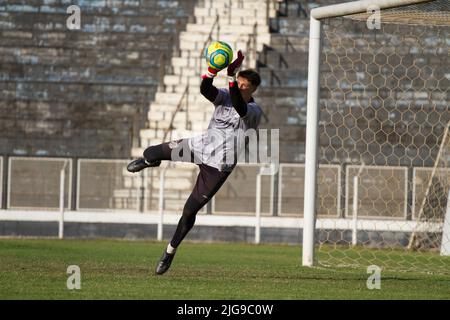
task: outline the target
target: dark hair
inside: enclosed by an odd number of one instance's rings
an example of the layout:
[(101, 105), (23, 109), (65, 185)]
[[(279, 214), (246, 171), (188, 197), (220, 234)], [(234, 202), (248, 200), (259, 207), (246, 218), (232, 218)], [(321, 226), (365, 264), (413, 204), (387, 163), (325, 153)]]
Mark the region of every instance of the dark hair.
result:
[(245, 69), (247, 70), (243, 70), (238, 73), (238, 77), (242, 77), (248, 80), (253, 86), (258, 87), (261, 83), (261, 79), (259, 73), (252, 69)]

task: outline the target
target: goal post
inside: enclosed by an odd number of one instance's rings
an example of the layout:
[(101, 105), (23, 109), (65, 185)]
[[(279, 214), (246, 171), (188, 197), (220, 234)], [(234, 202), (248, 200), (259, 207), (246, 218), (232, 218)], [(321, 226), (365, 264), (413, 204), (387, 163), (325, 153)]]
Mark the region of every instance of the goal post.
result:
[[(449, 184), (450, 178), (450, 121), (446, 126), (435, 163), (431, 171), (420, 207), (416, 218), (417, 222), (416, 229), (420, 229), (430, 221), (444, 219), (444, 224), (441, 242), (441, 247), (445, 248), (450, 245), (446, 243), (450, 236), (447, 225), (448, 221), (449, 209), (450, 202), (448, 197), (450, 190), (444, 187)], [(414, 250), (419, 248), (423, 242), (433, 242), (426, 234), (424, 235), (414, 230), (411, 235), (408, 246), (408, 250)], [(444, 248), (441, 252), (445, 252)]]
[(450, 202), (448, 199), (450, 199), (450, 190), (447, 195), (447, 204), (446, 209), (444, 221), (443, 232), (441, 243), (440, 255), (443, 256), (450, 256)]
[[(311, 266), (315, 264), (317, 240), (316, 217), (317, 190), (318, 186), (317, 171), (319, 163), (349, 165), (389, 166), (407, 172), (405, 182), (408, 188), (402, 199), (408, 211), (401, 222), (397, 216), (381, 217), (381, 225), (388, 225), (387, 232), (394, 230), (409, 232), (407, 241), (415, 231), (414, 214), (411, 210), (413, 183), (410, 173), (417, 167), (433, 167), (446, 123), (450, 120), (448, 104), (448, 80), (440, 69), (445, 66), (440, 49), (449, 50), (444, 37), (448, 34), (449, 18), (448, 3), (441, 0), (374, 0), (351, 2), (311, 9), (310, 20), (306, 129), (302, 266)], [(404, 24), (409, 28), (417, 23), (427, 28), (443, 24), (444, 31), (440, 30), (436, 40), (425, 35), (423, 41), (420, 37), (421, 28), (415, 36), (413, 29), (403, 29)], [(373, 13), (375, 7), (381, 17), (381, 24), (388, 26), (369, 31), (368, 19)], [(351, 34), (337, 32), (334, 25), (350, 23), (356, 23)], [(387, 186), (397, 179), (393, 172), (390, 177), (373, 176), (374, 185), (384, 179)], [(438, 43), (434, 53), (427, 48), (423, 50), (424, 59), (417, 52), (417, 48), (428, 46), (434, 41)], [(373, 196), (372, 192), (383, 198), (385, 191), (368, 186), (367, 197)], [(426, 128), (421, 128), (420, 118), (430, 112)], [(382, 204), (387, 212), (395, 199), (391, 199)], [(347, 241), (345, 231), (339, 231), (341, 243)], [(373, 212), (377, 207), (376, 201), (372, 201)], [(337, 18), (347, 21), (334, 23)], [(350, 176), (344, 181), (353, 181)], [(420, 7), (431, 3), (431, 7)], [(375, 228), (373, 232), (384, 232)], [(393, 36), (383, 36), (384, 32)], [(350, 245), (357, 240), (351, 239)], [(421, 149), (420, 144), (427, 146)], [(349, 218), (342, 214), (343, 219)]]

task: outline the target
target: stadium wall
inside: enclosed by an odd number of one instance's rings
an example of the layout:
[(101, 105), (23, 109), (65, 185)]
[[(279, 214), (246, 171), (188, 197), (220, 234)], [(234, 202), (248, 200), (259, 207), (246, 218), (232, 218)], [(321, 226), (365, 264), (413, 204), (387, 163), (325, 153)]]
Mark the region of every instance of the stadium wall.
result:
[[(159, 215), (155, 213), (151, 214), (144, 214), (128, 212), (121, 213), (107, 212), (70, 212), (65, 212), (64, 234), (65, 238), (112, 238), (157, 240), (157, 234)], [(187, 237), (187, 241), (218, 242), (234, 242), (255, 243), (256, 225), (256, 218), (252, 216), (212, 215), (202, 215), (197, 216), (196, 224)], [(58, 237), (58, 225), (59, 213), (54, 211), (28, 211), (0, 210), (0, 237)], [(357, 243), (370, 247), (407, 247), (411, 232), (420, 228), (415, 221), (391, 221), (383, 219), (373, 220), (358, 220), (357, 231)], [(267, 243), (301, 244), (303, 233), (303, 218), (275, 217), (261, 217), (260, 242)], [(351, 219), (317, 219), (317, 238), (323, 242), (346, 245), (352, 241), (353, 227)], [(167, 241), (173, 236), (180, 215), (171, 213), (164, 215), (164, 220), (162, 238)], [(433, 225), (428, 223), (426, 230), (432, 233), (440, 228), (439, 224)]]
[[(108, 158), (128, 158), (132, 147), (138, 140), (139, 129), (145, 125), (147, 111), (159, 84), (160, 73), (168, 67), (173, 52), (177, 50), (178, 35), (184, 28), (192, 13), (196, 0), (173, 1), (169, 0), (94, 0), (90, 1), (38, 0), (28, 1), (6, 0), (0, 2), (0, 122), (0, 155), (97, 157)], [(69, 30), (65, 23), (70, 15), (66, 11), (70, 5), (79, 5), (81, 13), (81, 30)]]

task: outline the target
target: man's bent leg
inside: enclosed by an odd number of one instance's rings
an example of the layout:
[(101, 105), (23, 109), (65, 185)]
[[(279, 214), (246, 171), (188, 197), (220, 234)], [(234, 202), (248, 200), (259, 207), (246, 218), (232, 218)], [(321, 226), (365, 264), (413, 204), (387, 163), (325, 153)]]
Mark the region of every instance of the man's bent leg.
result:
[(177, 248), (186, 235), (192, 228), (195, 222), (196, 215), (201, 209), (214, 195), (220, 188), (226, 180), (230, 173), (225, 173), (221, 172), (215, 168), (202, 164), (200, 167), (200, 172), (193, 190), (184, 207), (182, 216), (179, 221), (177, 228), (170, 244), (173, 248)]
[(177, 226), (177, 228), (170, 243), (173, 248), (177, 248), (181, 242), (194, 225), (196, 219), (196, 215), (200, 210), (203, 206), (203, 204), (197, 201), (191, 194), (185, 204), (182, 215)]
[(186, 148), (187, 140), (181, 139), (182, 140), (172, 141), (149, 147), (144, 151), (143, 156), (133, 161), (126, 167), (129, 172), (138, 172), (145, 168), (150, 167), (156, 167), (160, 165), (162, 160), (178, 160), (180, 153), (183, 160), (183, 148)]
[(127, 169), (130, 172), (138, 172), (148, 167), (156, 167), (160, 165), (162, 160), (170, 160), (170, 158), (165, 157), (164, 152), (163, 144), (152, 146), (148, 147), (144, 152), (144, 157), (141, 157), (133, 161), (128, 164)]
[(197, 212), (201, 209), (201, 205), (191, 195), (188, 199), (184, 207), (182, 216), (179, 221), (177, 228), (173, 237), (167, 248), (164, 252), (156, 268), (155, 274), (161, 275), (166, 272), (169, 268), (171, 264), (175, 254), (176, 249), (181, 242), (194, 225), (196, 217)]
[(185, 237), (195, 224), (196, 215), (200, 210), (214, 195), (220, 188), (226, 180), (230, 172), (224, 173), (212, 167), (202, 164), (200, 167), (200, 171), (195, 185), (193, 191), (186, 202), (184, 207), (182, 216), (179, 221), (177, 228), (161, 259), (156, 268), (156, 274), (160, 275), (166, 272), (169, 268), (171, 264), (177, 248)]

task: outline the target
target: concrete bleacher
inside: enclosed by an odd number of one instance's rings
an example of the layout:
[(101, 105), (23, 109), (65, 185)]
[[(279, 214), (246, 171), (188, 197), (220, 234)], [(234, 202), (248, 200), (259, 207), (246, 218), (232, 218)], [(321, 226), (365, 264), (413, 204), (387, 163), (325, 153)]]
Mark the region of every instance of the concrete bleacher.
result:
[[(68, 31), (65, 26), (65, 2), (61, 0), (37, 0), (25, 5), (20, 0), (9, 0), (0, 6), (0, 93), (0, 130), (0, 154), (100, 158), (127, 158), (140, 156), (148, 145), (161, 143), (179, 102), (183, 103), (173, 122), (175, 137), (186, 137), (206, 129), (212, 111), (210, 103), (199, 94), (200, 72), (205, 67), (200, 52), (214, 22), (216, 12), (222, 13), (220, 38), (247, 53), (254, 49), (247, 46), (254, 30), (252, 25), (258, 21), (256, 43), (258, 67), (263, 80), (255, 98), (262, 107), (268, 121), (262, 120), (261, 128), (280, 129), (280, 163), (303, 163), (306, 133), (306, 109), (308, 58), (309, 12), (312, 7), (341, 1), (288, 1), (287, 7), (280, 6), (277, 17), (257, 0), (233, 2), (233, 16), (227, 10), (228, 1), (141, 1), (127, 0), (105, 1), (84, 1), (82, 7), (82, 31)], [(411, 55), (402, 53), (402, 64), (410, 67), (405, 77), (401, 76), (402, 70), (388, 67), (399, 63), (399, 55), (375, 55), (376, 62), (387, 66), (381, 72), (397, 75), (395, 84), (378, 84), (379, 78), (361, 78), (350, 87), (339, 79), (342, 70), (333, 68), (339, 62), (345, 67), (351, 66), (355, 72), (365, 70), (370, 74), (378, 73), (376, 64), (370, 63), (371, 55), (363, 51), (366, 42), (357, 40), (361, 27), (342, 39), (349, 44), (348, 56), (329, 56), (329, 63), (322, 65), (323, 85), (335, 92), (322, 91), (322, 102), (327, 102), (328, 108), (322, 108), (320, 124), (321, 136), (320, 162), (325, 163), (358, 162), (362, 158), (366, 164), (393, 165), (429, 165), (430, 154), (437, 153), (441, 125), (449, 120), (448, 105), (443, 105), (448, 95), (448, 79), (444, 74), (445, 68), (435, 68), (447, 62), (446, 52), (440, 51), (439, 40), (432, 30), (419, 32), (424, 38), (422, 50), (412, 47)], [(179, 178), (187, 169), (181, 166), (175, 175), (167, 178), (166, 208), (179, 211), (192, 188), (197, 167), (191, 166), (186, 178)], [(372, 94), (386, 95), (390, 85), (401, 89), (379, 109), (377, 98), (369, 98)], [(246, 212), (254, 207), (254, 182), (248, 181), (245, 198)], [(394, 38), (379, 34), (377, 40), (388, 52), (398, 46)], [(159, 175), (149, 178), (149, 189), (156, 194), (159, 190)], [(416, 105), (405, 110), (401, 99), (415, 99)], [(117, 197), (123, 199), (135, 195), (120, 189)], [(216, 86), (226, 86), (225, 77), (220, 76), (215, 81)], [(431, 63), (436, 80), (430, 77), (426, 63)], [(248, 54), (245, 63), (251, 65), (256, 61)], [(222, 198), (223, 205), (234, 200), (230, 191), (230, 199)], [(425, 81), (410, 80), (420, 73)], [(188, 82), (188, 96), (181, 100)], [(360, 56), (360, 63), (348, 63)], [(234, 182), (222, 189), (231, 190)], [(166, 55), (166, 61), (159, 59), (162, 53)], [(426, 91), (431, 88), (435, 90), (429, 96)], [(364, 118), (376, 117), (372, 122)], [(411, 38), (416, 36), (411, 28)], [(235, 185), (245, 185), (241, 180)]]
[[(213, 110), (211, 103), (200, 94), (201, 74), (206, 71), (207, 66), (202, 55), (205, 45), (214, 40), (226, 41), (234, 49), (235, 53), (240, 49), (246, 54), (244, 66), (254, 66), (255, 58), (251, 53), (257, 50), (262, 50), (263, 46), (269, 43), (270, 39), (269, 27), (266, 23), (267, 15), (274, 16), (274, 11), (272, 7), (266, 8), (267, 3), (256, 0), (240, 1), (216, 0), (197, 3), (192, 21), (186, 25), (186, 30), (180, 33), (179, 41), (180, 55), (172, 58), (170, 71), (164, 75), (163, 84), (156, 94), (155, 101), (150, 104), (148, 115), (148, 124), (140, 130), (140, 147), (132, 149), (132, 155), (136, 157), (141, 156), (146, 147), (170, 140), (185, 138), (202, 133), (207, 129)], [(185, 183), (179, 178), (182, 173), (191, 172), (195, 178), (197, 167), (191, 164), (183, 166), (177, 166), (174, 170), (180, 175), (166, 178), (165, 197), (171, 201), (166, 201), (166, 208), (180, 211), (192, 190), (193, 182)], [(159, 177), (150, 177), (148, 185), (149, 190), (154, 193), (159, 193)], [(228, 87), (225, 72), (221, 72), (214, 81), (216, 87)], [(215, 15), (219, 13), (219, 22), (215, 24)]]
[(138, 1), (130, 0), (98, 1), (79, 1), (81, 12), (81, 30), (70, 30), (66, 28), (67, 6), (78, 3), (58, 0), (38, 0), (25, 3), (17, 0), (7, 0), (0, 3), (0, 129), (2, 133), (0, 140), (0, 155), (24, 155), (111, 158), (129, 158), (132, 146), (138, 142), (139, 129), (145, 125), (148, 105), (153, 100), (159, 84), (160, 73), (168, 67), (173, 52), (177, 50), (178, 36), (192, 14), (195, 0), (179, 1), (161, 0)]
[[(194, 11), (194, 1), (136, 0), (84, 1), (82, 8), (83, 30), (68, 32), (65, 28), (65, 0), (35, 0), (26, 5), (20, 0), (8, 0), (0, 5), (0, 130), (0, 155), (24, 155), (109, 158), (127, 158), (140, 156), (146, 146), (161, 142), (170, 125), (170, 121), (189, 79), (190, 91), (186, 103), (173, 122), (177, 135), (185, 137), (206, 128), (211, 114), (211, 104), (199, 94), (198, 62), (200, 50), (213, 22), (215, 9), (224, 7), (229, 1), (198, 1)], [(340, 163), (363, 159), (366, 164), (393, 165), (429, 165), (429, 156), (437, 152), (440, 124), (449, 120), (448, 105), (441, 104), (448, 96), (448, 80), (443, 73), (446, 68), (436, 68), (440, 81), (427, 80), (423, 87), (437, 89), (429, 97), (424, 90), (404, 90), (388, 102), (383, 110), (376, 107), (376, 100), (365, 97), (370, 90), (385, 93), (384, 87), (364, 89), (367, 79), (353, 86), (353, 96), (346, 95), (347, 90), (337, 90), (332, 101), (328, 91), (321, 98), (331, 107), (321, 113), (321, 139), (320, 162), (325, 163)], [(254, 0), (241, 2), (249, 10), (235, 11), (235, 16), (226, 17), (221, 40), (230, 41), (238, 31), (239, 37), (231, 45), (247, 50), (247, 40), (254, 22), (259, 22), (258, 58), (262, 81), (256, 97), (269, 121), (262, 121), (261, 128), (280, 129), (280, 163), (303, 163), (306, 126), (307, 66), (308, 59), (309, 10), (315, 6), (344, 1), (289, 1), (288, 8), (264, 25), (265, 9)], [(159, 211), (160, 174), (165, 166), (144, 171), (144, 178), (125, 172), (125, 160), (115, 175), (123, 178), (117, 183), (107, 179), (113, 170), (101, 164), (103, 170), (95, 169), (98, 177), (82, 168), (77, 174), (84, 182), (78, 196), (85, 197), (80, 209), (141, 210), (141, 188), (147, 192), (144, 210)], [(214, 199), (214, 213), (255, 215), (256, 170), (239, 166)], [(304, 179), (300, 169), (285, 170), (283, 180), (274, 180), (273, 185), (282, 190), (282, 199), (271, 194), (269, 177), (263, 177), (261, 215), (298, 216), (302, 216)], [(180, 213), (196, 179), (197, 167), (190, 164), (178, 164), (166, 172), (164, 202), (165, 210)], [(394, 192), (383, 184), (376, 186), (379, 193), (370, 193), (361, 200), (360, 215), (379, 218), (392, 217), (403, 219), (404, 194)], [(337, 183), (338, 172), (318, 185), (318, 217), (344, 217), (343, 208), (353, 200), (349, 197), (338, 208), (337, 201), (344, 197), (336, 191), (347, 182)], [(424, 50), (406, 58), (403, 63), (408, 63), (408, 59), (431, 54), (436, 45), (435, 36), (429, 33)], [(402, 109), (401, 98), (415, 98), (418, 106), (407, 111)], [(434, 66), (445, 65), (445, 54), (429, 57)], [(344, 84), (336, 78), (328, 77), (327, 88), (337, 89)], [(289, 229), (272, 231), (273, 239), (281, 240)], [(400, 77), (396, 86), (407, 89), (412, 81)], [(394, 49), (395, 43), (379, 34), (377, 40)], [(20, 199), (30, 202), (29, 193), (15, 200), (21, 205)], [(372, 122), (361, 120), (376, 115), (381, 117)], [(56, 209), (58, 197), (47, 200)], [(39, 184), (31, 185), (24, 179), (24, 185), (39, 190)], [(165, 71), (162, 86), (158, 79), (160, 71)], [(43, 195), (37, 195), (32, 201), (44, 201)], [(222, 235), (221, 231), (210, 229), (209, 234)], [(214, 83), (224, 87), (223, 77)], [(323, 72), (330, 70), (331, 65), (323, 65)], [(167, 55), (165, 62), (158, 58), (163, 53)], [(300, 236), (295, 228), (293, 238)], [(374, 206), (373, 201), (381, 202), (380, 206)], [(335, 237), (344, 237), (340, 230)], [(57, 174), (53, 178), (57, 189)], [(368, 55), (363, 54), (361, 60), (365, 61)], [(411, 68), (411, 76), (418, 71)], [(355, 42), (356, 48), (364, 43)]]
[[(280, 162), (286, 163), (295, 162), (304, 162), (304, 152), (306, 125), (306, 110), (308, 42), (309, 19), (303, 15), (297, 16), (298, 4), (288, 1), (287, 5), (280, 5), (277, 17), (272, 18), (269, 23), (272, 31), (270, 44), (258, 53), (258, 69), (261, 75), (262, 83), (256, 94), (256, 97), (269, 121), (261, 123), (261, 128), (279, 128), (280, 144)], [(308, 14), (308, 7), (304, 5), (302, 6)]]

